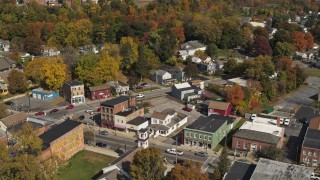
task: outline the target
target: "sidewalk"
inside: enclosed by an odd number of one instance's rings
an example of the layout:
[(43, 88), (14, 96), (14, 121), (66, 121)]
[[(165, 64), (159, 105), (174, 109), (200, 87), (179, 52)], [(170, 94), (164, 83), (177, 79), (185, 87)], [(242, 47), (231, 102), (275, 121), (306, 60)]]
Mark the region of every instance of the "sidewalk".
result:
[(119, 157), (118, 153), (115, 152), (109, 149), (105, 148), (93, 147), (94, 146), (85, 145), (85, 148), (84, 149), (88, 151), (96, 152), (97, 153), (106, 155), (118, 158)]

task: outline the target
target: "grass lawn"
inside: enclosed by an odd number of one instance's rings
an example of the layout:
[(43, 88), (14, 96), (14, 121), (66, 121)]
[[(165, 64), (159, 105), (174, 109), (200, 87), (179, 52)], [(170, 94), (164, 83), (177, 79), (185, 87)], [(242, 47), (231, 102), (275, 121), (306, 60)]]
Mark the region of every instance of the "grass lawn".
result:
[(311, 76), (320, 77), (320, 69), (316, 68), (306, 68), (305, 67), (304, 72), (307, 76)]
[(68, 165), (60, 169), (57, 179), (68, 180), (75, 180), (73, 179), (82, 180), (95, 179), (94, 177), (100, 172), (102, 168), (107, 167), (114, 159), (114, 157), (104, 155), (84, 150), (78, 153), (72, 158), (69, 161)]
[(150, 91), (161, 89), (158, 87), (151, 87), (151, 88), (137, 89), (136, 88), (135, 92), (138, 93), (149, 91), (152, 92)]
[(221, 58), (225, 58), (234, 57), (240, 58), (244, 57), (244, 56), (235, 52), (231, 50), (225, 49), (219, 49), (216, 54), (215, 57)]

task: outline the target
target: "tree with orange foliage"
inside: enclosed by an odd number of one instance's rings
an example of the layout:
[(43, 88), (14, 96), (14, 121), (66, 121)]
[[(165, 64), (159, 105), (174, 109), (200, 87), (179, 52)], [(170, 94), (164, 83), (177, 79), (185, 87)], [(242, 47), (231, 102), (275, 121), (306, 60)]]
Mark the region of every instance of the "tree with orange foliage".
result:
[(296, 50), (299, 51), (304, 51), (307, 47), (307, 42), (305, 38), (304, 37), (304, 33), (299, 31), (293, 31), (291, 34), (293, 42), (293, 44)]
[(283, 71), (287, 71), (291, 69), (292, 65), (292, 60), (290, 58), (284, 57), (285, 58), (281, 58), (277, 61), (279, 62), (278, 65), (279, 70)]
[(233, 106), (237, 106), (243, 99), (244, 97), (244, 93), (240, 85), (236, 84), (232, 86), (228, 86), (226, 89), (227, 95), (227, 99)]
[(187, 179), (190, 180), (208, 180), (208, 173), (203, 174), (201, 171), (201, 167), (200, 163), (195, 162), (191, 161), (187, 161), (182, 164), (183, 165), (178, 164), (174, 167), (168, 175), (168, 179), (173, 180)]
[(305, 36), (305, 38), (307, 42), (307, 47), (308, 49), (312, 49), (314, 44), (314, 38), (310, 32), (307, 32)]

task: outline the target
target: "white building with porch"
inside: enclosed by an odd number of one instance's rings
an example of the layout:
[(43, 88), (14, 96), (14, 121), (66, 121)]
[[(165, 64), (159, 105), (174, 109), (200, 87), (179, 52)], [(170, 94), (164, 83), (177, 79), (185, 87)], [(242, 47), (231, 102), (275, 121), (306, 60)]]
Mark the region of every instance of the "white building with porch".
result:
[(153, 112), (153, 113), (151, 117), (151, 123), (148, 128), (149, 129), (150, 137), (154, 138), (160, 135), (161, 136), (165, 137), (167, 136), (176, 130), (180, 127), (187, 123), (187, 118), (188, 116), (182, 113), (176, 111), (172, 109), (167, 109), (161, 112)]

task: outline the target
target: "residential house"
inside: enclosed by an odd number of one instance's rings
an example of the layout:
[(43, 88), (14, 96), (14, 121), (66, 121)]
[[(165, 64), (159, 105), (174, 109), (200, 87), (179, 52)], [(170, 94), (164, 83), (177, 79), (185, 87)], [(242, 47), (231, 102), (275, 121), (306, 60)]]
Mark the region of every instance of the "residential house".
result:
[(191, 124), (184, 128), (182, 141), (184, 145), (189, 145), (194, 147), (198, 147), (206, 149), (211, 149), (213, 150), (226, 135), (228, 131), (228, 122), (225, 118), (224, 116), (209, 117), (201, 116)]
[(38, 99), (46, 101), (51, 101), (59, 97), (59, 91), (53, 91), (45, 90), (41, 88), (36, 88), (38, 89), (33, 89), (31, 93), (32, 93), (32, 98)]
[(42, 49), (42, 55), (46, 57), (49, 57), (56, 56), (60, 55), (60, 51), (57, 51), (59, 50), (55, 47), (43, 46)]
[(82, 123), (75, 121), (69, 120), (65, 120), (65, 121), (52, 128), (41, 135), (39, 137), (43, 142), (43, 151), (42, 155), (44, 158), (53, 156), (58, 157), (63, 160), (67, 160), (80, 151), (84, 150), (84, 134), (83, 129), (84, 127)]
[(144, 129), (140, 129), (138, 132), (138, 147), (143, 147), (141, 148), (146, 149), (149, 145), (149, 141), (148, 143), (149, 137), (148, 129), (146, 128), (142, 128)]
[(2, 78), (0, 76), (0, 95), (7, 95), (8, 93), (8, 86)]
[(100, 52), (98, 51), (96, 46), (92, 44), (93, 45), (88, 45), (80, 47), (80, 49), (79, 53), (82, 54), (86, 54), (90, 52), (92, 52), (96, 54)]
[(106, 85), (110, 86), (113, 91), (119, 96), (119, 95), (123, 95), (128, 94), (129, 90), (129, 85), (121, 82), (115, 81), (110, 81), (106, 83), (108, 84)]
[(197, 80), (192, 80), (189, 82), (191, 86), (194, 86), (200, 88), (202, 90), (204, 90), (204, 81), (203, 80), (195, 79)]
[(156, 82), (156, 83), (163, 84), (171, 84), (171, 83), (176, 81), (176, 80), (172, 78), (172, 74), (166, 71), (159, 69), (161, 70), (157, 70), (151, 73), (150, 79)]
[(5, 57), (1, 55), (0, 56), (0, 72), (2, 72), (12, 69), (16, 67), (16, 62), (13, 60), (7, 57)]
[[(144, 108), (138, 109), (138, 108), (134, 106), (130, 106), (132, 107), (124, 108), (119, 112), (114, 115), (114, 119), (115, 119), (113, 127), (119, 129), (129, 131), (131, 130), (127, 129), (127, 123), (134, 119), (138, 117), (144, 116)], [(144, 127), (145, 128), (148, 126)]]
[(8, 40), (2, 40), (1, 38), (0, 43), (0, 51), (9, 52), (10, 50), (10, 41)]
[(114, 128), (115, 124), (115, 115), (120, 112), (131, 107), (137, 106), (136, 105), (136, 98), (134, 97), (124, 96), (121, 96), (114, 98), (101, 103), (100, 102), (101, 110), (101, 117), (100, 126), (103, 127)]
[(139, 116), (135, 118), (127, 122), (127, 123), (126, 127), (129, 132), (137, 132), (143, 129), (146, 129), (149, 125), (149, 121), (148, 119), (144, 117)]
[(249, 180), (251, 177), (256, 167), (256, 165), (254, 164), (243, 162), (237, 161), (233, 161), (227, 173), (224, 175), (223, 180)]
[(223, 71), (223, 66), (224, 68), (225, 61), (220, 60), (216, 60), (215, 62), (216, 66), (215, 67), (215, 71), (213, 72), (219, 71)]
[(22, 62), (24, 62), (29, 59), (33, 59), (34, 56), (32, 56), (28, 53), (24, 52), (26, 53), (19, 53), (20, 55), (20, 59), (21, 57)]
[(201, 62), (200, 63), (196, 63), (196, 65), (199, 71), (209, 73), (207, 74), (212, 74), (216, 72), (219, 67), (216, 63), (212, 62), (207, 63)]
[(154, 138), (160, 135), (161, 136), (165, 137), (169, 135), (176, 130), (188, 122), (187, 121), (188, 116), (182, 113), (176, 111), (172, 109), (167, 109), (161, 112), (154, 111), (151, 117), (151, 123), (148, 128), (149, 129), (150, 137)]
[(227, 85), (233, 85), (237, 84), (241, 86), (242, 87), (247, 87), (247, 80), (246, 80), (242, 78), (238, 77), (236, 78), (228, 79), (227, 81)]
[(15, 114), (14, 114), (6, 117), (0, 120), (0, 129), (6, 132), (7, 132), (9, 128), (13, 127), (13, 126), (21, 123), (26, 121), (27, 119), (27, 114), (24, 112), (20, 112)]
[(257, 28), (255, 27), (260, 27), (265, 28), (266, 27), (266, 23), (262, 22), (257, 22), (251, 21), (250, 23), (253, 27)]
[(287, 180), (295, 180), (310, 179), (311, 173), (313, 173), (314, 169), (309, 167), (281, 162), (263, 158), (260, 158), (252, 175), (251, 176), (250, 180), (277, 180), (275, 179), (280, 180), (280, 179)]
[(198, 41), (196, 40), (194, 41), (189, 41), (181, 45), (181, 50), (179, 50), (179, 55), (182, 57), (183, 61), (184, 59), (185, 61), (188, 56), (194, 56), (195, 52), (198, 51), (202, 51), (204, 52), (206, 50), (206, 46)]
[(92, 101), (108, 98), (112, 97), (111, 96), (111, 90), (110, 86), (106, 85), (98, 85), (100, 86), (96, 86), (90, 87), (88, 88), (86, 94), (87, 92), (87, 97)]
[(296, 57), (297, 57), (302, 60), (312, 60), (314, 58), (314, 54), (313, 50), (310, 50), (306, 52), (302, 52), (296, 51), (295, 53)]
[[(232, 139), (232, 149), (242, 151), (248, 151), (255, 152), (260, 151), (270, 146), (275, 146), (279, 148), (283, 147), (284, 133), (284, 128), (277, 126), (269, 124), (262, 123), (250, 122), (246, 121), (233, 136)], [(280, 119), (277, 120), (280, 121)]]
[(176, 98), (180, 100), (184, 100), (189, 101), (193, 99), (200, 98), (202, 92), (200, 88), (193, 86), (191, 86), (188, 82), (184, 82), (186, 83), (176, 84), (173, 87), (172, 85), (171, 95)]
[(204, 102), (202, 106), (204, 111), (208, 113), (206, 114), (209, 116), (212, 114), (218, 114), (224, 116), (229, 116), (231, 112), (231, 104), (227, 102), (216, 101), (210, 100), (208, 100)]
[(65, 82), (63, 85), (63, 93), (64, 97), (69, 103), (74, 104), (84, 103), (85, 101), (84, 88), (84, 84), (78, 81), (68, 81), (70, 82)]

